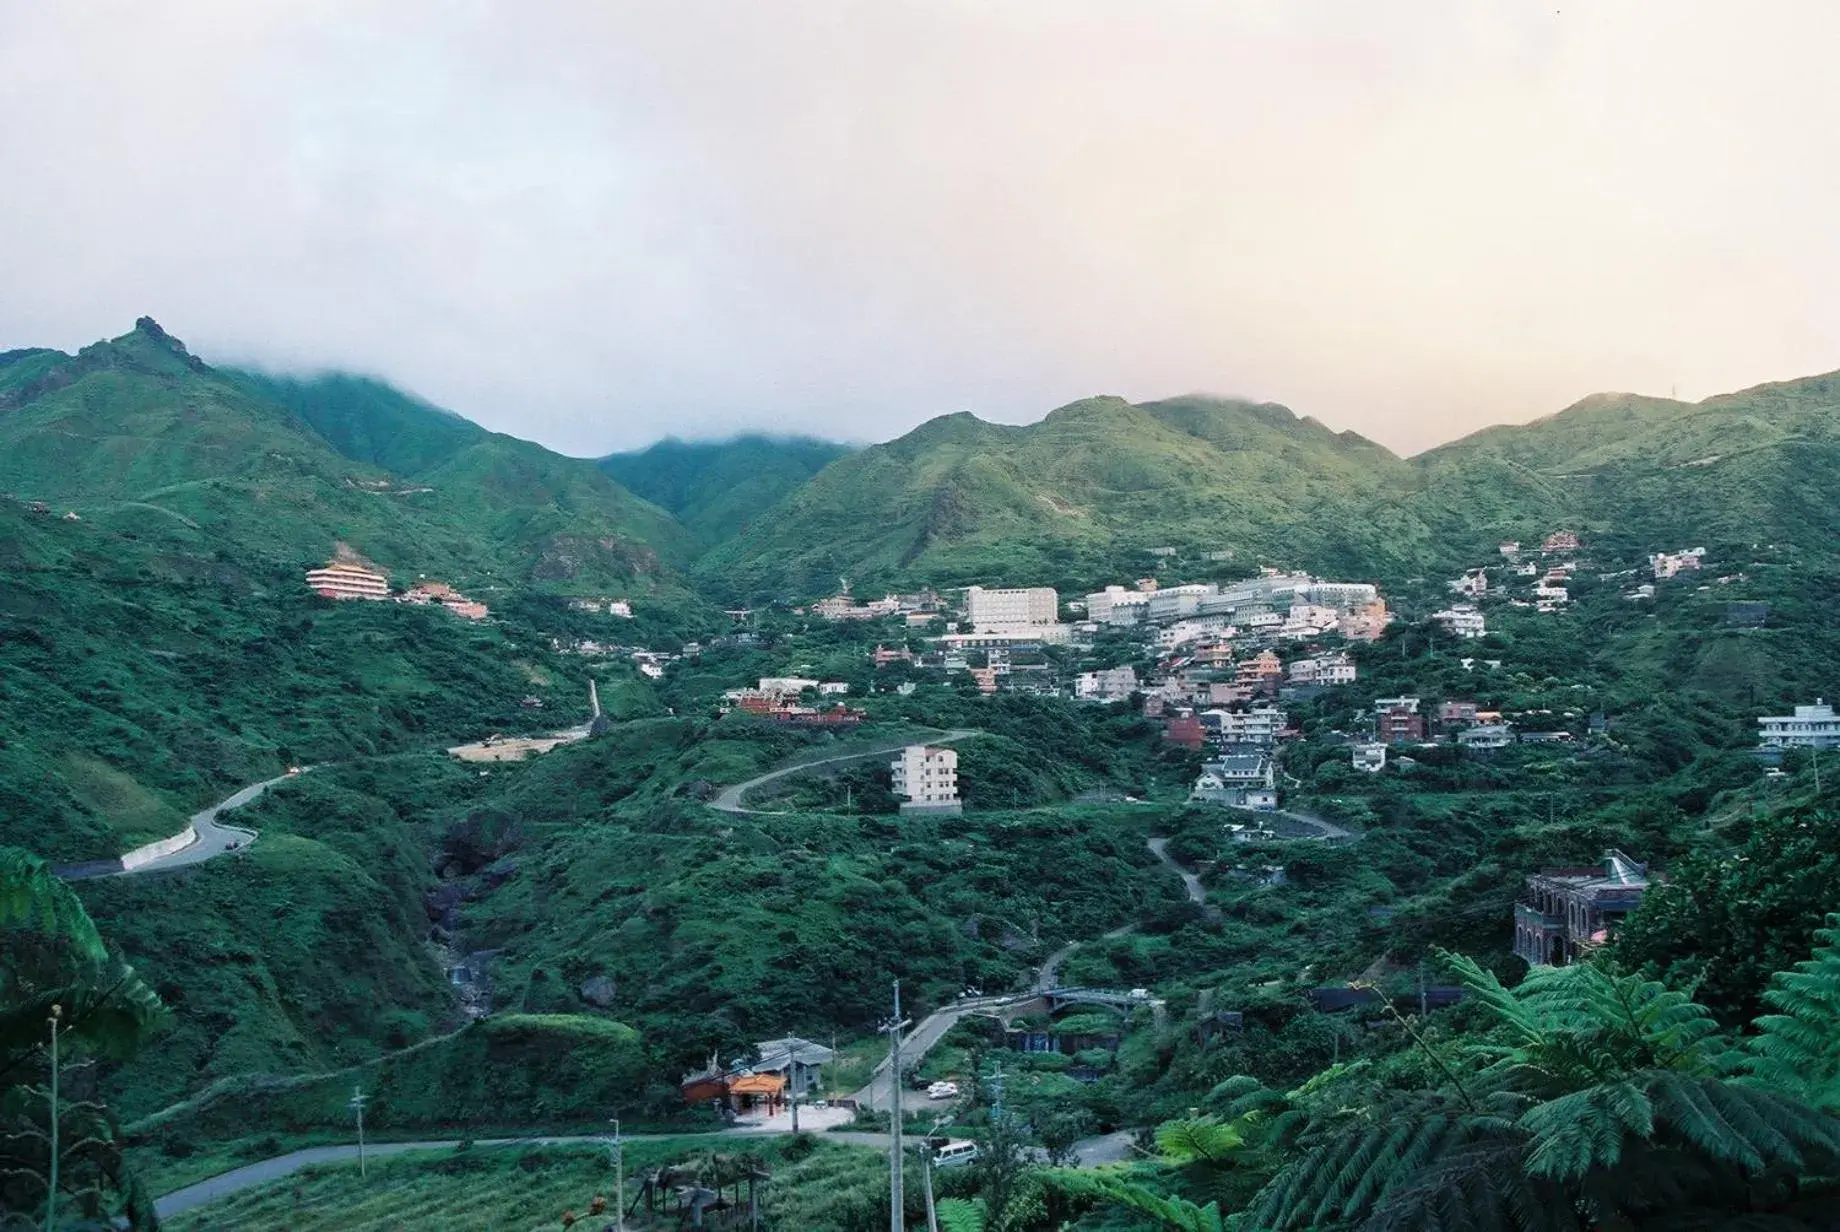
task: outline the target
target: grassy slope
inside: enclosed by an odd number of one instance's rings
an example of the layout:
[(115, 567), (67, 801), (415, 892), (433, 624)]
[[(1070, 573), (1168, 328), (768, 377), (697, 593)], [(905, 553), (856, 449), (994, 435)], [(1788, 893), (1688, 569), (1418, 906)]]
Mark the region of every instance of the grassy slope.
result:
[(837, 459), (851, 452), (849, 446), (802, 437), (787, 438), (747, 435), (720, 442), (685, 442), (670, 438), (639, 451), (612, 455), (599, 461), (601, 469), (636, 494), (671, 512), (707, 547), (723, 543), (748, 529), (788, 494)]

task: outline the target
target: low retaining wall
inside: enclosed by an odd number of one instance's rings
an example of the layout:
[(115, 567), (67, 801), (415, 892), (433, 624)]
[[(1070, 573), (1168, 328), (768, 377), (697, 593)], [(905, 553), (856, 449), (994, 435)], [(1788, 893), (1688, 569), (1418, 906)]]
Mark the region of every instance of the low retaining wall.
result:
[(124, 854), (119, 860), (123, 871), (130, 871), (177, 852), (197, 841), (195, 826), (189, 823), (182, 831), (170, 837), (148, 844)]

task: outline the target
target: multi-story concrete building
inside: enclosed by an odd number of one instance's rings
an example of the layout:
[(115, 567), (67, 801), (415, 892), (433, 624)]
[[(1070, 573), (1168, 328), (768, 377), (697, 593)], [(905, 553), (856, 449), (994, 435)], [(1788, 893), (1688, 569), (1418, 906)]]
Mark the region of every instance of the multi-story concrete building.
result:
[(1373, 584), (1317, 580), (1296, 588), (1293, 592), (1297, 600), (1347, 611), (1376, 602), (1379, 598), (1377, 589)]
[(958, 812), (962, 809), (957, 787), (957, 753), (948, 747), (911, 745), (904, 749), (900, 758), (891, 764), (894, 793), (907, 798), (900, 808), (904, 812), (915, 811)]
[(1367, 773), (1377, 773), (1384, 769), (1387, 762), (1388, 748), (1385, 743), (1364, 743), (1351, 746), (1351, 764), (1353, 769)]
[(1840, 719), (1832, 706), (1819, 697), (1813, 705), (1796, 705), (1791, 716), (1765, 716), (1758, 719), (1760, 731), (1760, 748), (1766, 750), (1801, 748), (1825, 750), (1840, 747)]
[(1392, 617), (1383, 599), (1376, 598), (1370, 602), (1357, 605), (1344, 614), (1339, 623), (1338, 628), (1343, 637), (1351, 641), (1378, 641), (1382, 636)]
[(309, 588), (322, 597), (339, 600), (353, 599), (380, 600), (389, 598), (389, 583), (386, 576), (357, 564), (344, 562), (332, 562), (319, 569), (309, 570), (306, 574), (306, 582)]
[(1613, 849), (1597, 865), (1549, 870), (1529, 877), (1514, 913), (1514, 952), (1533, 966), (1566, 964), (1609, 940), (1612, 930), (1638, 905), (1649, 883), (1646, 866)]
[(1477, 721), (1478, 707), (1476, 702), (1467, 700), (1449, 699), (1440, 703), (1437, 716), (1438, 722), (1442, 727), (1457, 727), (1474, 725)]
[(1477, 638), (1486, 635), (1486, 622), (1482, 613), (1474, 605), (1460, 604), (1433, 614), (1433, 619), (1440, 623), (1450, 633), (1459, 638)]
[(1477, 751), (1488, 751), (1503, 748), (1514, 742), (1514, 733), (1509, 725), (1498, 722), (1479, 722), (1458, 732), (1457, 741), (1461, 748)]
[(1292, 685), (1326, 687), (1353, 683), (1357, 677), (1357, 669), (1352, 659), (1347, 654), (1327, 654), (1311, 658), (1295, 660), (1288, 666), (1289, 680)]
[(1381, 743), (1393, 744), (1423, 741), (1426, 733), (1425, 719), (1423, 715), (1399, 706), (1395, 706), (1378, 711), (1376, 715), (1376, 736)]
[(1286, 712), (1272, 707), (1255, 707), (1246, 711), (1212, 710), (1200, 716), (1203, 726), (1216, 743), (1228, 746), (1250, 746), (1268, 748), (1275, 744), (1287, 721)]
[(1086, 598), (1088, 619), (1096, 623), (1118, 626), (1127, 626), (1141, 623), (1148, 608), (1149, 598), (1148, 592), (1112, 585), (1099, 592), (1089, 594)]
[(1076, 677), (1074, 684), (1074, 697), (1083, 700), (1113, 701), (1127, 698), (1141, 686), (1134, 668), (1129, 665), (1114, 668), (1082, 673)]
[(968, 618), (975, 631), (981, 632), (1036, 625), (1050, 625), (1058, 622), (1059, 608), (1058, 593), (1051, 587), (996, 589), (973, 586), (966, 591)]

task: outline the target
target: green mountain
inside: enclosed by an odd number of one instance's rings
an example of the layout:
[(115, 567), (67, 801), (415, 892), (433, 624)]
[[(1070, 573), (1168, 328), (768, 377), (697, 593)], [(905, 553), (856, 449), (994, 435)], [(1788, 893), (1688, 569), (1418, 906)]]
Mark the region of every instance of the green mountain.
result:
[(1221, 552), (1247, 564), (1270, 558), (1365, 574), (1409, 558), (1430, 536), (1429, 526), (1407, 505), (1387, 495), (1411, 483), (1410, 465), (1352, 432), (1339, 434), (1277, 406), (1193, 397), (1137, 406), (1117, 398), (1091, 398), (1056, 410), (1039, 423), (1022, 427), (989, 424), (963, 413), (932, 420), (903, 437), (836, 461), (741, 536), (704, 556), (698, 571), (713, 584), (727, 583), (741, 593), (822, 591), (843, 575), (868, 583), (1034, 581), (1078, 584), (1152, 566), (1151, 549), (1174, 546), (1191, 562)]
[(777, 437), (754, 434), (713, 442), (688, 442), (670, 438), (638, 451), (610, 455), (600, 461), (600, 468), (629, 490), (674, 514), (706, 547), (722, 543), (744, 532), (789, 494), (834, 461), (851, 453), (851, 447), (807, 437)]
[(129, 335), (87, 347), (74, 357), (46, 351), (10, 352), (0, 370), (0, 490), (76, 511), (83, 517), (169, 539), (181, 550), (203, 550), (299, 565), (325, 560), (339, 543), (400, 574), (437, 576), (486, 591), (538, 582), (579, 589), (674, 587), (672, 568), (689, 560), (692, 538), (670, 515), (626, 491), (587, 460), (566, 458), (515, 438), (495, 434), (366, 379), (334, 376), (305, 381), (215, 371), (145, 317)]
[(1154, 569), (1154, 548), (1176, 548), (1174, 567), (1195, 577), (1230, 559), (1238, 567), (1267, 562), (1383, 579), (1430, 573), (1490, 558), (1497, 538), (1535, 538), (1561, 526), (1650, 551), (1704, 541), (1733, 546), (1764, 541), (1833, 555), (1831, 529), (1840, 525), (1840, 492), (1818, 480), (1840, 465), (1840, 374), (1765, 385), (1691, 404), (1631, 395), (1599, 395), (1531, 424), (1495, 427), (1407, 460), (1352, 432), (1337, 433), (1279, 406), (1197, 396), (1135, 405), (1116, 398), (1083, 399), (1023, 428), (989, 424), (963, 413), (935, 419), (896, 440), (840, 459), (697, 563), (705, 582), (744, 595), (810, 596), (847, 577), (864, 585), (1029, 581), (1075, 585)]
[(1571, 524), (1587, 534), (1670, 548), (1699, 542), (1793, 546), (1824, 556), (1835, 554), (1833, 531), (1840, 526), (1840, 495), (1826, 479), (1840, 463), (1840, 373), (1757, 386), (1692, 404), (1627, 394), (1597, 394), (1556, 415), (1524, 425), (1490, 428), (1412, 459), (1427, 498), (1452, 515), (1467, 509), (1470, 527), (1482, 534), (1525, 532), (1540, 518), (1548, 525)]
[(256, 395), (285, 407), (346, 457), (401, 475), (411, 475), (441, 463), (490, 434), (480, 426), (375, 379), (336, 372), (307, 378), (235, 370), (227, 375)]

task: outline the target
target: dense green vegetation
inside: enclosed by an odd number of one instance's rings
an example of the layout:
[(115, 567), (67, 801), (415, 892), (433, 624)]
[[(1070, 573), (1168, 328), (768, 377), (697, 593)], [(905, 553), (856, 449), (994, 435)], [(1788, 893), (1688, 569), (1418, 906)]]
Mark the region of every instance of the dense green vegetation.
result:
[[(189, 811), (293, 764), (315, 765), (236, 817), (262, 833), (253, 848), (179, 873), (49, 888), (43, 866), (19, 855), (0, 903), (16, 1072), (0, 1111), (28, 1129), (47, 1062), (31, 1033), (48, 997), (121, 996), (118, 1032), (73, 1033), (99, 1211), (139, 1203), (111, 1118), (129, 1119), (134, 1160), (162, 1186), (342, 1130), (351, 1085), (371, 1089), (377, 1132), (466, 1135), (592, 1126), (607, 1115), (686, 1126), (676, 1076), (786, 1031), (843, 1044), (859, 1082), (895, 976), (919, 1013), (967, 988), (1022, 989), (1064, 944), (1060, 982), (1153, 992), (1154, 1002), (1016, 1018), (1059, 1051), (1022, 1055), (994, 1019), (967, 1020), (917, 1071), (968, 1086), (958, 1130), (986, 1142), (991, 1162), (942, 1181), (948, 1225), (1210, 1228), (1209, 1201), (1247, 1227), (1475, 1224), (1520, 1209), (1581, 1211), (1580, 1221), (1661, 1221), (1686, 1201), (1730, 1215), (1740, 1168), (1754, 1208), (1793, 1228), (1832, 1176), (1831, 1061), (1804, 1028), (1833, 958), (1793, 978), (1840, 899), (1832, 768), (1796, 756), (1768, 780), (1750, 756), (1755, 716), (1839, 691), (1832, 491), (1834, 381), (1817, 377), (1689, 405), (1603, 397), (1526, 428), (1493, 430), (1409, 461), (1268, 404), (1082, 401), (1024, 429), (952, 416), (857, 454), (809, 440), (666, 445), (597, 465), (491, 433), (371, 380), (218, 372), (150, 322), (83, 351), (0, 354), (0, 807), (0, 841), (60, 862), (109, 855), (180, 829)], [(709, 600), (809, 599), (836, 586), (1051, 582), (1072, 593), (1160, 568), (1192, 577), (1238, 575), (1265, 561), (1378, 580), (1408, 620), (1355, 654), (1360, 683), (1285, 703), (1302, 734), (1281, 760), (1288, 806), (1356, 830), (1355, 841), (1323, 844), (1302, 819), (1236, 842), (1222, 813), (1184, 802), (1201, 757), (1166, 743), (1132, 703), (1097, 708), (1017, 691), (980, 696), (963, 672), (870, 664), (877, 643), (923, 645), (900, 622), (831, 626), (772, 602), (734, 622)], [(1504, 950), (1512, 903), (1528, 871), (1591, 860), (1615, 846), (1667, 872), (1620, 938), (1584, 967), (1532, 976)], [(298, 1183), (351, 1221), (507, 1220), (586, 1182), (585, 1160), (487, 1152), (401, 1168), (394, 1206), (334, 1170)], [(1491, 604), (1489, 636), (1458, 644), (1423, 617), (1449, 600), (1441, 577), (1562, 524), (1589, 542), (1563, 613)], [(1381, 775), (1355, 772), (1346, 749), (1376, 696), (1473, 701), (1574, 741), (1472, 754), (1450, 745), (1399, 750)], [(885, 1227), (873, 1159), (846, 1148), (771, 1144), (777, 1227)], [(490, 623), (400, 604), (334, 604), (305, 594), (299, 575), (344, 545), (407, 581), (439, 577), (492, 604)], [(719, 712), (722, 692), (787, 672), (845, 683), (867, 722), (843, 736)], [(901, 817), (889, 788), (887, 746), (951, 732), (960, 753), (963, 817)], [(1160, 1159), (1092, 1183), (1035, 1170), (1022, 1142), (1064, 1155), (1083, 1134), (1166, 1122)], [(612, 726), (523, 763), (460, 763), (438, 751), (459, 741), (580, 724), (592, 675)], [(1648, 551), (1704, 544), (1709, 573), (1626, 600)], [(709, 808), (720, 789), (781, 766), (810, 766), (750, 795), (751, 814)], [(1349, 1013), (1308, 997), (1354, 979), (1386, 1002)], [(1085, 662), (1149, 664), (1147, 647), (1113, 634)], [(1419, 1018), (1416, 991), (1452, 983), (1468, 1002)], [(1201, 880), (1200, 904), (1145, 844), (1152, 835)], [(1053, 647), (1028, 664), (1064, 684), (1081, 653)], [(575, 596), (630, 597), (635, 620), (570, 605)], [(292, 1189), (247, 1197), (251, 1220), (279, 1218)], [(468, 1026), (452, 967), (491, 1016)], [(1762, 623), (1727, 619), (1734, 600), (1768, 603)], [(665, 655), (662, 680), (640, 674), (632, 648)], [(1690, 1119), (1697, 1100), (1725, 1112), (1731, 1132)], [(991, 1108), (1001, 1058), (1009, 1120)]]
[[(314, 1165), (297, 1175), (167, 1222), (174, 1231), (235, 1226), (374, 1232), (475, 1228), (551, 1230), (563, 1228), (565, 1213), (582, 1220), (577, 1226), (597, 1229), (612, 1218), (602, 1210), (614, 1195), (612, 1167), (606, 1147), (588, 1143), (566, 1146), (480, 1146), (449, 1152), (417, 1154), (370, 1163), (370, 1179), (361, 1182), (356, 1164)], [(724, 1201), (732, 1201), (738, 1177), (745, 1207), (747, 1174), (757, 1173), (765, 1227), (780, 1229), (866, 1228), (879, 1195), (882, 1226), (886, 1226), (886, 1172), (874, 1155), (808, 1138), (762, 1140), (715, 1150), (693, 1138), (632, 1141), (625, 1148), (629, 1202), (642, 1175), (664, 1168), (675, 1185), (696, 1182), (722, 1188)], [(642, 1205), (625, 1226), (635, 1230), (678, 1228), (684, 1216), (664, 1209), (649, 1217)]]
[(847, 446), (809, 438), (745, 435), (718, 442), (687, 442), (670, 438), (638, 451), (611, 455), (600, 460), (600, 467), (628, 490), (673, 514), (706, 548), (726, 541), (743, 532), (830, 463), (852, 451)]

